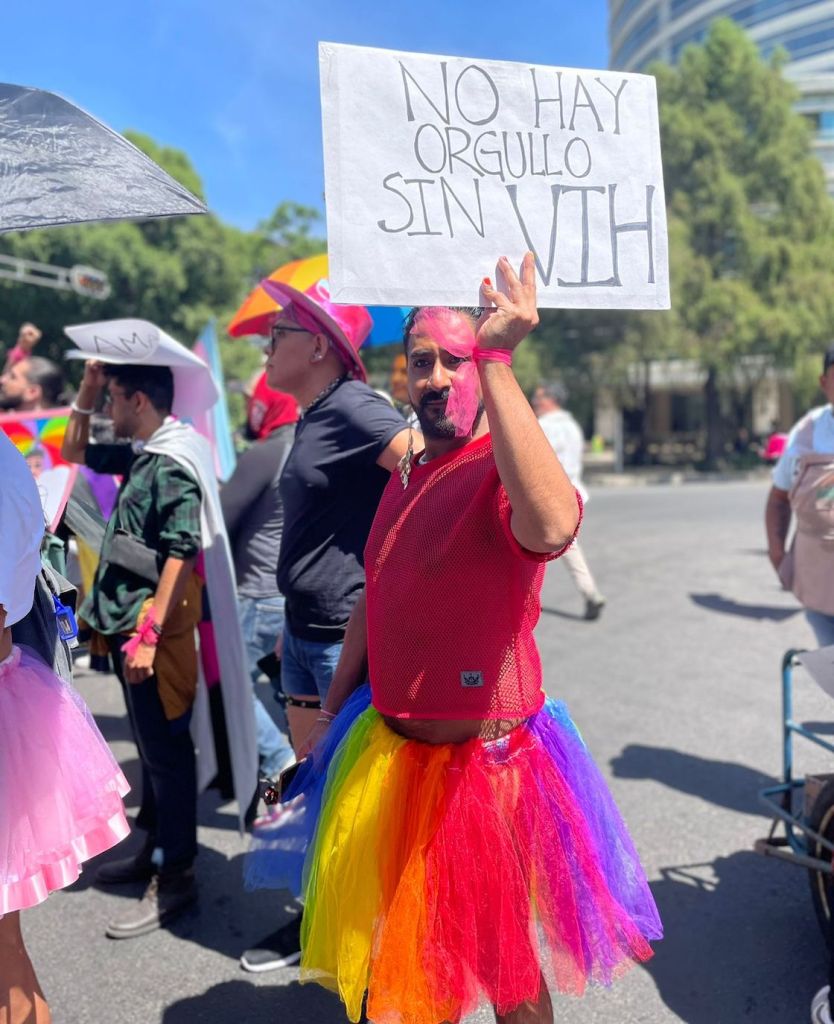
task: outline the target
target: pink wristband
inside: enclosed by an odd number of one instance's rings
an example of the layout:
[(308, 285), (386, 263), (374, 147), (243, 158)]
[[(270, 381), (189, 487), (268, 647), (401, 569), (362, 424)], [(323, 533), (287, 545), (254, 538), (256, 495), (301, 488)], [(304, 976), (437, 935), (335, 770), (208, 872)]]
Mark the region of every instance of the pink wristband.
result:
[(512, 350), (483, 348), (475, 347), (473, 351), (473, 357), (476, 363), (483, 362), (500, 362), (508, 365), (512, 365)]
[(155, 612), (152, 606), (145, 619), (134, 635), (122, 645), (121, 649), (127, 656), (133, 656), (141, 645), (153, 646), (154, 647), (158, 645), (160, 636), (154, 629), (156, 622)]

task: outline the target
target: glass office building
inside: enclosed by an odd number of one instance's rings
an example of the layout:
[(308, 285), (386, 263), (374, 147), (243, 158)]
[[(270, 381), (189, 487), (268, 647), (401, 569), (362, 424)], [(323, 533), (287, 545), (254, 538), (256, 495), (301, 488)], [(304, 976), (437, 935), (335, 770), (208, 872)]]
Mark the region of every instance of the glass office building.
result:
[(766, 58), (779, 46), (790, 55), (784, 72), (799, 89), (801, 95), (797, 109), (812, 122), (815, 132), (815, 151), (824, 164), (830, 193), (834, 193), (834, 0), (669, 0), (609, 0), (609, 34), (612, 68), (640, 72), (656, 58), (674, 64), (685, 45), (702, 41), (711, 21), (722, 16), (730, 17), (746, 29)]

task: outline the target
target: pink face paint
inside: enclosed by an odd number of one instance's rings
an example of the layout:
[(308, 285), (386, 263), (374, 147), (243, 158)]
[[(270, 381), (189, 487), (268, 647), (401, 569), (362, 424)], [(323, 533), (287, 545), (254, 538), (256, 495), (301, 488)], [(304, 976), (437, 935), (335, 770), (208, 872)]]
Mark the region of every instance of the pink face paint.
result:
[(472, 324), (468, 317), (445, 307), (426, 307), (419, 310), (414, 319), (412, 333), (426, 336), (450, 353), (459, 357), (470, 357), (476, 345), (476, 339)]
[(446, 407), (446, 415), (454, 425), (456, 436), (461, 437), (470, 435), (479, 404), (477, 367), (472, 357), (477, 342), (472, 324), (467, 316), (444, 307), (425, 307), (418, 312), (414, 318), (411, 334), (425, 336), (452, 355), (471, 360), (456, 367)]

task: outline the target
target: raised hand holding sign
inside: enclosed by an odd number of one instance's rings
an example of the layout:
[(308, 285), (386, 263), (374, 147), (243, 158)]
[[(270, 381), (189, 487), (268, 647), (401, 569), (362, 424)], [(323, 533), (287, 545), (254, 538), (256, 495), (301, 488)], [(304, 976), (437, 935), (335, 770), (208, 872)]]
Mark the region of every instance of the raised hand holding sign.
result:
[(504, 287), (493, 288), (488, 278), (480, 285), (484, 312), (477, 326), (476, 339), (477, 346), (482, 349), (492, 348), (513, 350), (538, 324), (535, 258), (532, 252), (527, 252), (521, 264), (520, 275), (516, 274), (508, 259), (502, 256), (498, 263), (499, 282), (503, 279)]

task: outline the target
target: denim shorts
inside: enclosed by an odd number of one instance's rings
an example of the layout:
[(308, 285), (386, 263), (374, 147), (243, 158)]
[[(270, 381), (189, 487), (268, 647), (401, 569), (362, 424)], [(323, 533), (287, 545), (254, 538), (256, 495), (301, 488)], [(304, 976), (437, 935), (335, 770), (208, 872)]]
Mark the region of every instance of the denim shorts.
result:
[(281, 666), (281, 687), (286, 695), (297, 697), (313, 697), (317, 695), (324, 702), (343, 646), (342, 642), (321, 642), (302, 639), (293, 635), (289, 626), (285, 622)]

